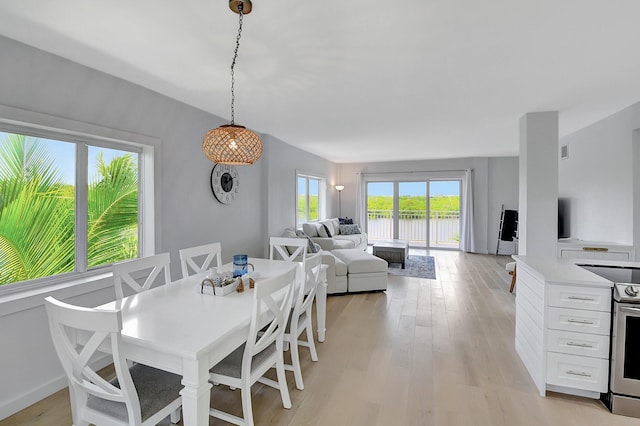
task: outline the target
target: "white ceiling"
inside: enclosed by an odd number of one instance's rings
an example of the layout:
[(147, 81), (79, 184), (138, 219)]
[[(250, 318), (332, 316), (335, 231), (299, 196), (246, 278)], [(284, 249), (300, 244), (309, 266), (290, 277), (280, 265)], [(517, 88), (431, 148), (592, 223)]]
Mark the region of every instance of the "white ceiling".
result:
[[(509, 156), (518, 154), (518, 119), (527, 112), (559, 110), (561, 136), (574, 131), (640, 100), (640, 1), (636, 0), (320, 0), (254, 0), (253, 13), (246, 15), (236, 71), (236, 122), (336, 162), (359, 162), (487, 156)], [(230, 120), (230, 69), (238, 23), (226, 0), (4, 0), (0, 1), (0, 34), (130, 81)]]

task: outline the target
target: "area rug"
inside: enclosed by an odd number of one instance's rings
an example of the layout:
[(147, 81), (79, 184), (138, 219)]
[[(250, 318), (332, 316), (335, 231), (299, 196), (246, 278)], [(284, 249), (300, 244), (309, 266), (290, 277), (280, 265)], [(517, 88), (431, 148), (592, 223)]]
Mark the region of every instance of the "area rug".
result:
[(400, 263), (390, 263), (388, 269), (388, 273), (392, 275), (416, 277), (432, 279), (436, 279), (434, 256), (425, 256), (409, 255), (404, 269), (402, 269)]

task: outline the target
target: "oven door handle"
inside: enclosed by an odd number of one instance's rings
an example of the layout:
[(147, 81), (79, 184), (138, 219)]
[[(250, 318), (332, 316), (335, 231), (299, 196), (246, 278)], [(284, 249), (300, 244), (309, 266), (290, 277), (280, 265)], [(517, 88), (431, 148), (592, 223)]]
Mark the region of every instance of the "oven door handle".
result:
[(634, 313), (636, 312), (640, 312), (640, 308), (631, 307), (621, 306), (620, 309), (622, 311), (630, 312)]

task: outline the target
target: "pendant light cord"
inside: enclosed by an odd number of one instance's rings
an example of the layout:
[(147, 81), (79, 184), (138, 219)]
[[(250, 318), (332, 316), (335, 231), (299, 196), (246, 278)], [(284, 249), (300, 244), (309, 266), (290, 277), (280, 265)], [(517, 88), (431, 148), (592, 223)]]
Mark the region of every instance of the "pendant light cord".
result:
[(236, 39), (236, 47), (235, 47), (233, 60), (231, 66), (231, 125), (234, 125), (234, 107), (235, 99), (234, 84), (235, 86), (234, 70), (237, 59), (240, 42), (242, 29), (243, 19), (243, 3), (239, 3), (238, 6), (239, 22), (239, 26), (238, 33)]

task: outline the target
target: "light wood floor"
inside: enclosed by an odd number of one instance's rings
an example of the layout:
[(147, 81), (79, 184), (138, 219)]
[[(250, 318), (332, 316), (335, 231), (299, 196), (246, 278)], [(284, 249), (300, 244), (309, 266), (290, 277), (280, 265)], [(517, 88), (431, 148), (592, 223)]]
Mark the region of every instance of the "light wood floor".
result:
[[(253, 388), (254, 417), (257, 425), (395, 425), (581, 425), (640, 425), (640, 420), (613, 415), (598, 401), (552, 393), (545, 398), (540, 397), (514, 349), (514, 296), (507, 291), (510, 278), (504, 268), (509, 257), (442, 251), (435, 251), (437, 280), (389, 276), (389, 289), (385, 292), (328, 297), (327, 341), (318, 345), (319, 363), (311, 362), (307, 350), (301, 349), (305, 391), (296, 391), (292, 374), (288, 373), (293, 409), (283, 410), (278, 390), (257, 384)], [(67, 391), (64, 390), (2, 421), (0, 425), (70, 425), (71, 421)], [(218, 385), (211, 393), (216, 407), (241, 414), (240, 393)], [(222, 425), (222, 421), (211, 419), (210, 425)]]

